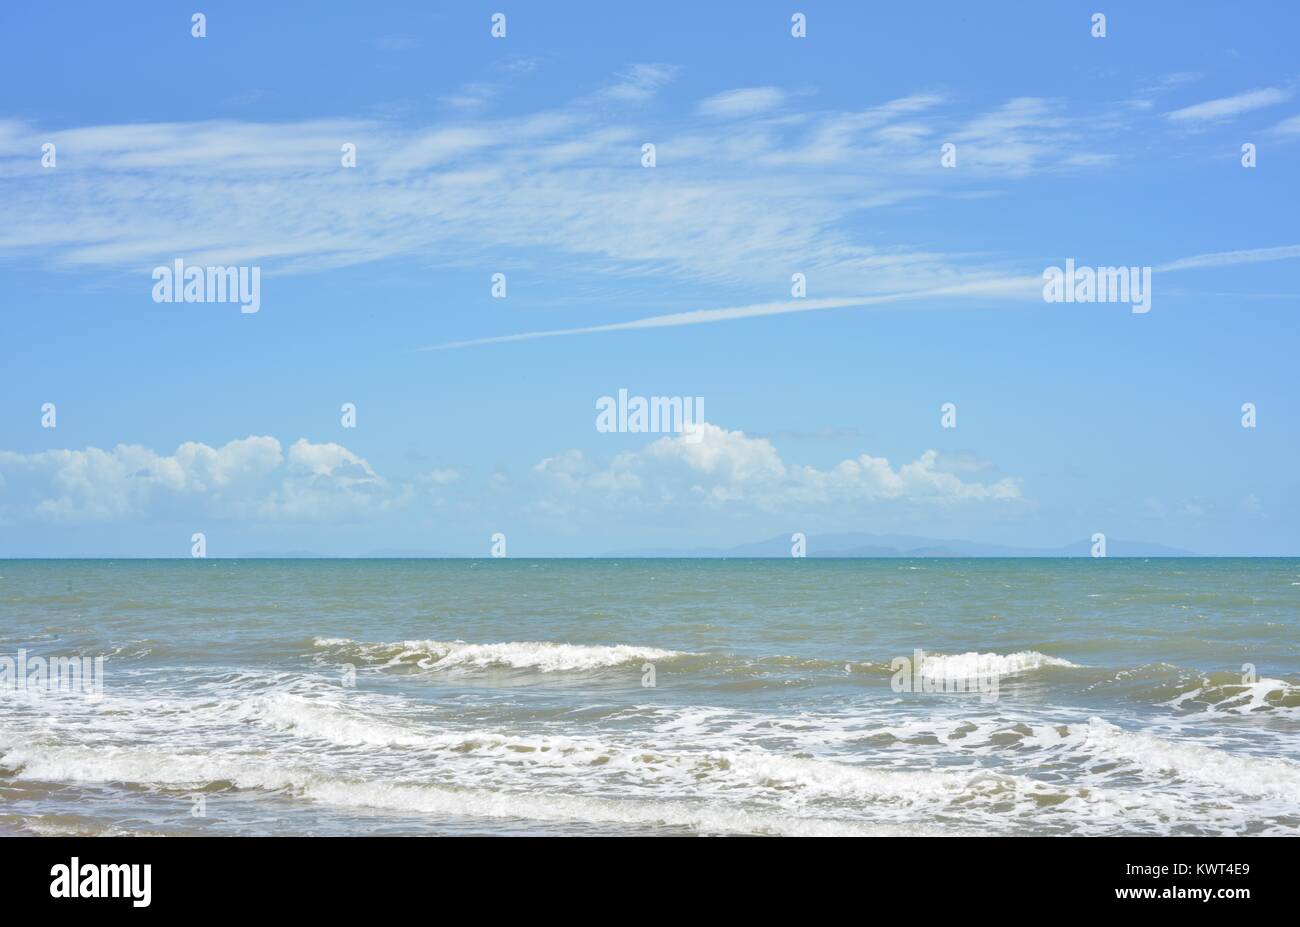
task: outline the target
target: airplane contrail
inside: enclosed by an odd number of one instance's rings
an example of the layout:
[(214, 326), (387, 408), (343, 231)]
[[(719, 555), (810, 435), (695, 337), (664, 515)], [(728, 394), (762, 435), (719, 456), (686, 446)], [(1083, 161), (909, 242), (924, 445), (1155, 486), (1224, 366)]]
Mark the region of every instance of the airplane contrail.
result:
[[(867, 296), (814, 299), (799, 299), (659, 315), (623, 322), (573, 328), (545, 330), (459, 341), (421, 347), (417, 351), (437, 351), (493, 344), (581, 334), (713, 323), (753, 317), (884, 304), (942, 296), (998, 294), (1015, 297), (1041, 291), (1042, 280), (1040, 276), (992, 278), (942, 287)], [(1265, 248), (1210, 253), (1178, 259), (1155, 267), (1156, 271), (1165, 272), (1300, 258), (1300, 244)]]
[(573, 328), (535, 331), (446, 343), (422, 347), (418, 351), (432, 351), (570, 335), (712, 323), (752, 317), (882, 304), (937, 296), (1000, 293), (1008, 295), (1023, 295), (1031, 289), (1036, 292), (1041, 290), (1041, 277), (1017, 277), (985, 280), (945, 287), (870, 296), (814, 299), (795, 299), (733, 307), (701, 310), (653, 316), (623, 322)]

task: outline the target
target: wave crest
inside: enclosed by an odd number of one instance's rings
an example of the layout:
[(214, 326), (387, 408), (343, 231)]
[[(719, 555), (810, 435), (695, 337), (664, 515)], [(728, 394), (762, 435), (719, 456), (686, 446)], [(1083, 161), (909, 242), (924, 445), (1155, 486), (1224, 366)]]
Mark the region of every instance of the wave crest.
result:
[(994, 675), (1009, 676), (1026, 673), (1046, 667), (1077, 667), (1078, 665), (1067, 660), (1046, 655), (1036, 651), (1021, 651), (1007, 654), (971, 652), (952, 655), (925, 653), (921, 668), (921, 674), (926, 677), (941, 679), (970, 679)]
[(414, 666), (424, 669), (482, 669), (496, 667), (535, 670), (541, 672), (592, 671), (642, 661), (665, 660), (688, 655), (679, 651), (628, 645), (588, 645), (547, 642), (506, 642), (478, 644), (459, 641), (412, 640), (394, 643), (366, 643), (344, 638), (316, 638), (316, 647), (335, 649), (369, 662), (385, 661), (386, 666)]

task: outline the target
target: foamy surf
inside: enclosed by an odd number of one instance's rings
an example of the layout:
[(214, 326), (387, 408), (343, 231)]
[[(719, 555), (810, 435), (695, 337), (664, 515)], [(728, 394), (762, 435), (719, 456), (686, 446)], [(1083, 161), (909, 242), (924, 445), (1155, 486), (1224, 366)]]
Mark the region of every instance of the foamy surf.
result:
[(1254, 712), (1284, 711), (1294, 714), (1300, 707), (1300, 687), (1284, 680), (1268, 678), (1263, 678), (1250, 682), (1213, 683), (1207, 680), (1205, 684), (1182, 694), (1165, 703), (1172, 708), (1191, 711), (1200, 709), (1208, 713), (1224, 713), (1247, 714)]
[[(1085, 563), (927, 563), (923, 571), (900, 570), (898, 563), (806, 561), (783, 571), (761, 562), (500, 564), (341, 562), (226, 564), (197, 586), (191, 565), (10, 563), (23, 603), (0, 602), (5, 646), (47, 656), (107, 654), (104, 693), (93, 701), (74, 691), (0, 694), (0, 778), (5, 796), (0, 833), (67, 827), (154, 833), (260, 834), (271, 820), (285, 833), (685, 834), (696, 833), (1300, 834), (1300, 744), (1293, 588), (1295, 564), (1127, 564), (1121, 582)], [(945, 690), (895, 690), (893, 660), (929, 643), (920, 681), (1001, 676), (991, 698), (951, 698)], [(1254, 660), (1267, 675), (1243, 681), (1243, 660)], [(207, 817), (189, 815), (194, 795), (206, 796)], [(1189, 606), (1210, 617), (1189, 631)]]
[(689, 655), (680, 651), (625, 645), (586, 645), (546, 642), (507, 642), (478, 644), (461, 641), (412, 640), (393, 643), (365, 643), (343, 638), (316, 638), (316, 647), (335, 649), (371, 660), (384, 660), (388, 666), (413, 664), (425, 669), (481, 668), (498, 667), (535, 670), (541, 672), (589, 671), (644, 661), (664, 660)]
[(954, 655), (925, 653), (921, 666), (922, 676), (938, 679), (970, 679), (992, 675), (1003, 676), (1015, 676), (1048, 667), (1077, 667), (1078, 665), (1067, 660), (1046, 655), (1036, 651), (1020, 651), (1008, 654), (970, 652)]
[[(1001, 747), (1013, 746), (1023, 755), (1042, 754), (1056, 766), (1076, 753), (1085, 764), (1125, 762), (1153, 776), (1166, 776), (1168, 745), (1097, 721), (1062, 729), (994, 721), (937, 725), (919, 719), (888, 729), (843, 716), (809, 716), (781, 721), (776, 741), (789, 741), (782, 753), (758, 747), (773, 719), (706, 708), (664, 713), (653, 734), (626, 735), (624, 721), (613, 717), (606, 737), (431, 726), (401, 698), (377, 693), (348, 694), (323, 690), (312, 695), (278, 690), (226, 701), (122, 698), (87, 710), (79, 724), (88, 740), (77, 747), (0, 728), (0, 763), (24, 781), (131, 786), (185, 792), (256, 791), (344, 807), (373, 808), (401, 814), (640, 827), (735, 833), (880, 833), (946, 815), (997, 831), (1048, 809), (1080, 833), (1112, 820), (1156, 826), (1180, 813), (1175, 799), (1100, 780), (1077, 784), (1046, 782), (997, 762)], [(1174, 756), (1189, 777), (1232, 793), (1294, 798), (1294, 769), (1283, 767), (1263, 784), (1244, 788), (1255, 761), (1203, 750)], [(162, 753), (148, 746), (152, 732), (139, 724), (151, 712), (161, 713), (176, 748)], [(865, 764), (842, 751), (868, 735), (877, 746), (876, 764)], [(807, 750), (829, 750), (837, 755), (807, 756)]]
[[(942, 833), (939, 827), (903, 827), (743, 809), (696, 799), (615, 799), (596, 795), (542, 794), (407, 782), (378, 781), (347, 778), (302, 767), (285, 767), (254, 757), (228, 758), (208, 755), (164, 754), (149, 750), (113, 748), (102, 752), (47, 747), (37, 750), (11, 747), (0, 761), (32, 778), (75, 783), (129, 783), (175, 790), (209, 790), (214, 784), (273, 792), (288, 791), (302, 799), (334, 805), (428, 815), (682, 828), (693, 832), (820, 836)], [(961, 790), (957, 780), (944, 794)]]
[(1273, 796), (1300, 806), (1300, 763), (1278, 758), (1240, 756), (1221, 750), (1192, 743), (1177, 743), (1147, 733), (1126, 731), (1099, 718), (1092, 718), (1084, 728), (1070, 730), (1081, 735), (1085, 746), (1103, 758), (1125, 760), (1151, 772), (1179, 777), (1245, 795)]

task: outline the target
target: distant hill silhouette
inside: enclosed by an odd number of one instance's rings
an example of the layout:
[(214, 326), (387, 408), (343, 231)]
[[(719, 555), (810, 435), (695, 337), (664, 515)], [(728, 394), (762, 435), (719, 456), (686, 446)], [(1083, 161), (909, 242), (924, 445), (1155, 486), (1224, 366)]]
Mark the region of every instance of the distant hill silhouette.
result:
[[(1092, 541), (1085, 539), (1057, 548), (1029, 548), (903, 535), (874, 535), (861, 533), (807, 535), (807, 557), (839, 558), (998, 557), (1090, 557)], [(790, 533), (765, 540), (726, 548), (688, 549), (653, 549), (613, 552), (605, 556), (706, 558), (717, 557), (791, 557)], [(1148, 542), (1107, 538), (1107, 557), (1177, 557), (1196, 556), (1193, 552)]]

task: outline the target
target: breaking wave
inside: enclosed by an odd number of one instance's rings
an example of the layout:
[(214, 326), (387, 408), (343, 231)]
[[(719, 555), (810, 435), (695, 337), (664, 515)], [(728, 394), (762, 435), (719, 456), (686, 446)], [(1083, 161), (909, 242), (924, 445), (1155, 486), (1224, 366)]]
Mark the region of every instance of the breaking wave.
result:
[(368, 662), (382, 662), (387, 666), (413, 665), (423, 669), (478, 669), (494, 667), (535, 670), (542, 672), (587, 671), (650, 660), (665, 660), (689, 655), (683, 652), (657, 648), (626, 645), (586, 645), (546, 642), (509, 642), (478, 644), (459, 641), (412, 640), (393, 643), (366, 643), (344, 638), (316, 638), (316, 647), (334, 650), (333, 656), (340, 658), (353, 657)]

